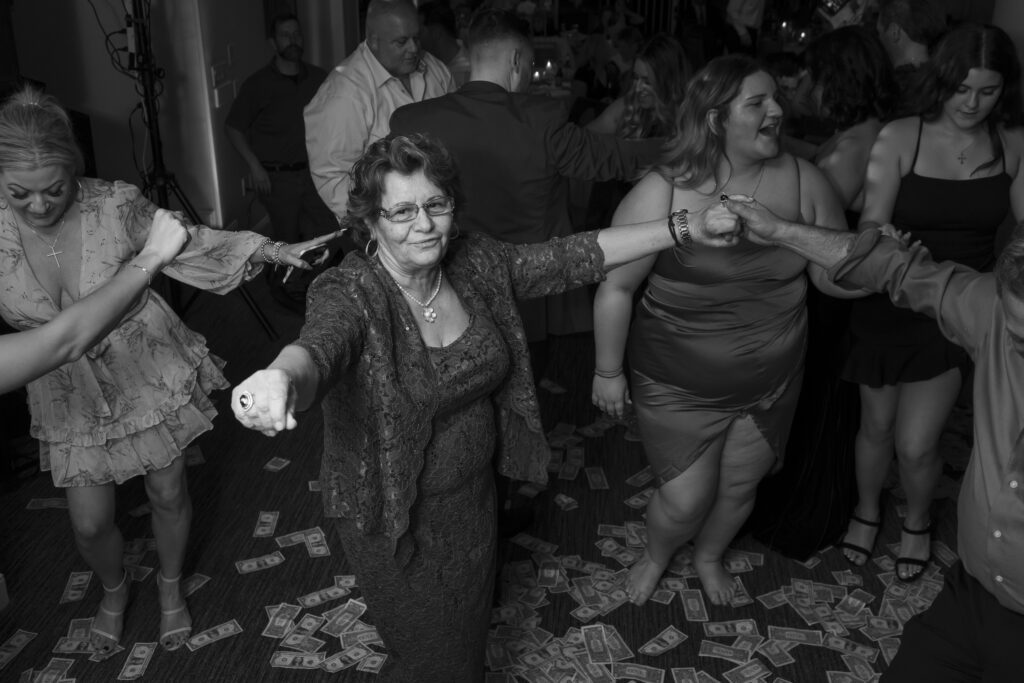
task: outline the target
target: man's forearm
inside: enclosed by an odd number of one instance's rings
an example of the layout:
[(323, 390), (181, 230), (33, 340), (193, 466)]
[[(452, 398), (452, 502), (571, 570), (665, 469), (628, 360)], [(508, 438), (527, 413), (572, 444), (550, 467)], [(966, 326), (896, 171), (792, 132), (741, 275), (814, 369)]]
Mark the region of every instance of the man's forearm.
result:
[(825, 269), (830, 269), (844, 259), (848, 254), (856, 239), (856, 234), (804, 225), (786, 221), (781, 221), (770, 240), (772, 244), (789, 249)]

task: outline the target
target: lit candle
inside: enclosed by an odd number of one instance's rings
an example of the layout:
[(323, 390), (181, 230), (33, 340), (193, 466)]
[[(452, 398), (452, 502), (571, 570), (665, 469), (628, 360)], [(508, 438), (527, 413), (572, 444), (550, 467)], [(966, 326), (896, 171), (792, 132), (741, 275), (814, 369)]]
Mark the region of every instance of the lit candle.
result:
[(783, 21), (781, 25), (781, 26), (784, 30), (787, 26), (787, 22), (785, 21)]

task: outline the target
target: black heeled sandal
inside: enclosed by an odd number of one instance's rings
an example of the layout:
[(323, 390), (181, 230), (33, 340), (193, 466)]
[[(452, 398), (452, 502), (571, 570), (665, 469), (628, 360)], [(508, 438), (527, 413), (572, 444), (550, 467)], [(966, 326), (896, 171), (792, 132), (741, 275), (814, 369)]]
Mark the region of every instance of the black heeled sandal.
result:
[[(929, 552), (927, 557), (923, 560), (915, 558), (905, 557), (898, 557), (896, 560), (896, 577), (900, 582), (909, 583), (916, 581), (924, 572), (931, 560), (930, 543), (929, 544)], [(916, 530), (909, 529), (906, 525), (902, 525), (902, 531), (908, 534), (915, 535), (930, 535), (934, 526), (930, 522), (924, 529)], [(917, 572), (905, 578), (900, 573), (900, 565), (919, 568)]]
[[(837, 548), (850, 550), (858, 553), (864, 556), (864, 561), (858, 563), (848, 557), (844, 556), (851, 565), (858, 566), (864, 566), (873, 553), (881, 525), (881, 519), (874, 521), (869, 521), (855, 515), (851, 515), (851, 520), (856, 522), (864, 526), (875, 529), (875, 534), (870, 548), (866, 548), (862, 546), (845, 541), (842, 541), (837, 544)], [(849, 534), (849, 524), (844, 537)]]

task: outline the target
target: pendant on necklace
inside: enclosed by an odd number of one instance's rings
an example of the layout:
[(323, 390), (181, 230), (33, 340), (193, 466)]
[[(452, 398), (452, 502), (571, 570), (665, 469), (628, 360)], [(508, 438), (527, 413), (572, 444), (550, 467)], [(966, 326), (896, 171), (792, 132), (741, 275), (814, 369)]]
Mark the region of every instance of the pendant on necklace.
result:
[(423, 316), (426, 322), (430, 323), (434, 323), (437, 318), (437, 314), (432, 306), (428, 306), (423, 308)]

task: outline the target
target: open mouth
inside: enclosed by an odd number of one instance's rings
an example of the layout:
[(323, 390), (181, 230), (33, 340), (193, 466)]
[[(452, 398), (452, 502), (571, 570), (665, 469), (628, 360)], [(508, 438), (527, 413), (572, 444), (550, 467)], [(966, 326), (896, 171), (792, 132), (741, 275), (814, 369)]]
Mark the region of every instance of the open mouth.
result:
[(758, 134), (767, 136), (773, 138), (778, 138), (780, 131), (780, 122), (776, 121), (774, 122), (763, 126), (758, 130)]

